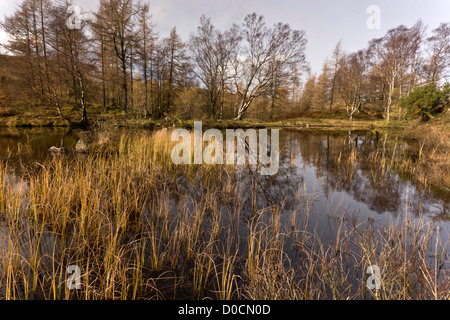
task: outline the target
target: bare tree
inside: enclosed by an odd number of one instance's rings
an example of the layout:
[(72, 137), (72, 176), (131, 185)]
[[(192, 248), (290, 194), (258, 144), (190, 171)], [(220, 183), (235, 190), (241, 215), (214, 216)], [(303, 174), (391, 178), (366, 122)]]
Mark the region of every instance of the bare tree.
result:
[(410, 29), (402, 25), (388, 31), (385, 37), (372, 40), (369, 44), (369, 52), (371, 56), (373, 66), (382, 79), (387, 85), (385, 112), (387, 121), (390, 121), (390, 110), (394, 100), (394, 96), (397, 89), (400, 98), (404, 93), (403, 88), (408, 68), (411, 64), (413, 48), (415, 50), (415, 45), (410, 38)]
[(44, 94), (43, 82), (41, 74), (37, 68), (39, 68), (37, 61), (39, 49), (36, 53), (35, 49), (38, 44), (38, 39), (35, 32), (33, 34), (33, 27), (36, 28), (33, 24), (33, 7), (30, 0), (26, 0), (21, 3), (16, 11), (10, 16), (6, 16), (0, 24), (1, 28), (9, 35), (9, 41), (3, 45), (7, 51), (17, 56), (26, 58), (27, 64), (27, 70), (26, 74), (30, 77), (26, 80), (29, 85), (28, 90), (34, 94), (37, 94), (37, 98), (42, 102)]
[(219, 118), (223, 118), (223, 113), (225, 97), (225, 92), (230, 89), (232, 81), (234, 77), (232, 71), (232, 61), (235, 60), (237, 55), (239, 51), (239, 46), (242, 38), (239, 27), (236, 25), (234, 23), (230, 29), (222, 33), (218, 33), (217, 38), (217, 50), (218, 62), (219, 78), (220, 88), (219, 111)]
[(240, 120), (253, 102), (255, 98), (268, 94), (274, 66), (282, 70), (293, 65), (299, 65), (306, 68), (306, 61), (304, 53), (307, 41), (303, 31), (292, 30), (289, 25), (280, 23), (271, 28), (267, 27), (264, 21), (264, 17), (254, 13), (246, 16), (242, 27), (243, 37), (245, 45), (239, 55), (234, 58), (234, 83), (236, 92), (240, 98), (237, 110), (236, 119)]
[[(138, 55), (140, 59), (142, 66), (144, 82), (144, 117), (147, 117), (149, 110), (149, 103), (151, 100), (151, 96), (149, 100), (149, 73), (150, 71), (150, 81), (152, 81), (150, 66), (151, 68), (151, 61), (155, 47), (156, 35), (153, 30), (154, 25), (151, 21), (150, 7), (148, 3), (141, 6), (139, 13), (138, 22), (139, 28), (138, 35), (138, 39), (136, 39), (137, 45)], [(151, 90), (150, 94), (152, 94)]]
[(337, 73), (337, 77), (340, 85), (337, 87), (337, 91), (344, 102), (346, 106), (346, 110), (350, 120), (350, 122), (353, 118), (354, 113), (360, 110), (364, 97), (364, 84), (366, 77), (366, 53), (362, 50), (355, 53), (349, 54), (341, 58), (340, 65)]
[(190, 38), (189, 46), (195, 66), (194, 72), (205, 87), (209, 104), (211, 116), (215, 117), (217, 112), (220, 119), (223, 115), (223, 105), (225, 92), (228, 82), (232, 77), (230, 70), (231, 62), (237, 53), (237, 49), (241, 38), (237, 26), (233, 25), (230, 30), (222, 33), (215, 29), (210, 19), (203, 15), (200, 19), (200, 25), (197, 29), (196, 34), (192, 34)]
[[(57, 56), (65, 57), (70, 64), (65, 66), (69, 69), (73, 79), (73, 88), (75, 96), (75, 106), (77, 103), (77, 87), (79, 87), (81, 110), (82, 117), (81, 124), (86, 127), (88, 124), (86, 98), (86, 76), (84, 70), (87, 70), (88, 60), (88, 39), (85, 32), (86, 22), (82, 20), (80, 29), (69, 29), (66, 25), (66, 12), (67, 8), (72, 3), (66, 0), (64, 3), (54, 6), (52, 10), (52, 19), (49, 25), (51, 29), (49, 40), (49, 44), (52, 48)], [(62, 67), (58, 65), (58, 68)]]
[(167, 69), (168, 73), (167, 82), (166, 99), (166, 103), (164, 112), (169, 112), (171, 108), (176, 94), (175, 91), (175, 86), (180, 83), (181, 77), (182, 79), (186, 60), (187, 58), (185, 54), (185, 44), (177, 33), (175, 26), (171, 31), (170, 36), (163, 41), (163, 45), (167, 54)]
[(131, 52), (134, 41), (133, 37), (136, 33), (135, 26), (135, 19), (140, 9), (135, 4), (133, 0), (101, 0), (99, 10), (97, 14), (97, 20), (102, 20), (104, 24), (105, 33), (107, 40), (111, 42), (115, 53), (119, 63), (122, 76), (122, 99), (121, 103), (124, 113), (127, 114), (128, 110), (128, 70)]
[(407, 93), (408, 93), (415, 89), (419, 77), (422, 60), (421, 53), (421, 48), (423, 43), (425, 31), (426, 28), (420, 19), (409, 31), (410, 35), (410, 42), (411, 46), (410, 57), (410, 62), (409, 81)]
[(444, 77), (445, 73), (449, 68), (450, 62), (450, 23), (441, 23), (439, 27), (438, 27), (432, 31), (433, 35), (426, 40), (427, 47), (426, 48), (428, 55), (428, 62), (426, 66), (428, 75), (428, 82), (437, 83)]
[(219, 70), (219, 58), (217, 53), (218, 41), (218, 32), (211, 23), (211, 20), (204, 15), (200, 19), (200, 25), (197, 29), (196, 33), (191, 35), (189, 45), (190, 50), (195, 66), (194, 72), (205, 87), (211, 115), (214, 117), (217, 109), (220, 93)]

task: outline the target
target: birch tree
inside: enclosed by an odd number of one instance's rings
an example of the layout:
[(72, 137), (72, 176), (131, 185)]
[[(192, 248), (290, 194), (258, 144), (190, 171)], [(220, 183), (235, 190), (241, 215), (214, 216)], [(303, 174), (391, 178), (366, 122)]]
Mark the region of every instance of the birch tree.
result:
[(239, 97), (237, 109), (236, 120), (241, 120), (254, 100), (259, 97), (268, 94), (270, 90), (270, 84), (272, 77), (274, 65), (281, 70), (291, 67), (294, 65), (299, 65), (306, 69), (306, 65), (305, 50), (307, 41), (304, 31), (292, 30), (288, 24), (279, 23), (270, 28), (266, 24), (263, 16), (254, 13), (246, 16), (242, 28), (242, 32), (244, 44), (240, 53), (234, 60), (234, 84), (236, 92)]

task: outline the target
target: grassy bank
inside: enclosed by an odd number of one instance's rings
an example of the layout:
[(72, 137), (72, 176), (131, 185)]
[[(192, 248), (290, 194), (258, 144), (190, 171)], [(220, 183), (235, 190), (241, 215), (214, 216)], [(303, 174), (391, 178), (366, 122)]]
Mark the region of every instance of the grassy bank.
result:
[[(203, 121), (203, 127), (226, 128), (253, 128), (276, 127), (293, 127), (317, 129), (328, 129), (326, 128), (349, 130), (367, 130), (380, 129), (401, 130), (409, 124), (404, 120), (395, 119), (389, 122), (378, 117), (361, 113), (356, 115), (353, 121), (348, 120), (345, 110), (336, 110), (331, 113), (327, 112), (304, 113), (294, 114), (287, 119), (275, 119), (271, 121), (265, 121), (253, 119), (245, 119), (240, 121), (228, 120), (197, 119)], [(54, 107), (45, 105), (31, 106), (22, 104), (9, 108), (0, 111), (0, 127), (68, 127), (79, 124), (81, 120), (81, 112), (76, 108), (68, 106), (62, 108), (63, 118)], [(164, 127), (180, 126), (188, 128), (193, 127), (194, 120), (180, 120), (176, 117), (169, 116), (168, 119), (143, 119), (130, 114), (125, 116), (121, 110), (112, 108), (103, 109), (100, 105), (91, 105), (87, 107), (88, 116), (91, 126), (106, 125), (114, 127), (156, 129)]]
[[(170, 131), (157, 131), (152, 133), (125, 134), (115, 139), (106, 132), (99, 132), (90, 154), (55, 155), (42, 163), (16, 165), (10, 158), (0, 162), (0, 297), (8, 299), (169, 299), (178, 298), (205, 299), (450, 299), (450, 274), (441, 268), (445, 258), (445, 253), (432, 225), (409, 218), (406, 211), (404, 219), (382, 226), (347, 215), (334, 217), (339, 227), (332, 244), (324, 243), (317, 234), (308, 229), (310, 206), (315, 196), (307, 193), (300, 182), (295, 195), (298, 205), (291, 212), (286, 224), (280, 215), (285, 207), (285, 202), (262, 206), (258, 203), (258, 179), (245, 167), (237, 171), (231, 166), (210, 165), (176, 166), (171, 161)], [(381, 289), (367, 290), (367, 267), (377, 264), (381, 271)], [(81, 290), (69, 290), (66, 285), (69, 274), (65, 271), (72, 264), (81, 268)]]
[[(55, 107), (46, 105), (32, 105), (20, 104), (13, 107), (0, 109), (0, 127), (57, 127), (55, 128), (76, 126), (80, 124), (81, 120), (81, 109), (70, 106), (65, 106), (61, 108), (62, 116), (58, 112)], [(160, 122), (149, 119), (138, 119), (132, 115), (125, 116), (121, 110), (116, 108), (109, 108), (105, 109), (99, 105), (90, 105), (87, 107), (88, 119), (92, 126), (96, 126), (100, 124), (104, 125), (108, 125), (112, 127), (125, 127), (148, 128), (152, 128)]]

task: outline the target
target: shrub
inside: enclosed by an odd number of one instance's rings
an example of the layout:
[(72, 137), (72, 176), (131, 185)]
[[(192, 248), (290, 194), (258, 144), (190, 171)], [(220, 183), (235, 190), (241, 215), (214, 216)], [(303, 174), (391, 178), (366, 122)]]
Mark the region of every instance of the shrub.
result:
[(430, 84), (423, 87), (417, 89), (413, 91), (406, 96), (400, 99), (399, 105), (408, 109), (410, 113), (417, 113), (421, 114), (423, 121), (427, 121), (434, 115), (438, 113), (442, 112), (444, 105), (448, 103), (450, 91), (450, 84), (446, 82), (446, 84), (440, 87), (434, 84)]

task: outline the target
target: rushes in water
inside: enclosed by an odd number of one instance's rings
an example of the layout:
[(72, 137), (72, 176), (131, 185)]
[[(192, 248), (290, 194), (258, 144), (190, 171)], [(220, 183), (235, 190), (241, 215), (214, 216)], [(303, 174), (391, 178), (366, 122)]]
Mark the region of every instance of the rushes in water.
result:
[[(22, 169), (24, 180), (14, 177), (12, 163), (7, 159), (0, 164), (0, 296), (6, 299), (146, 299), (195, 298), (232, 299), (236, 298), (263, 299), (341, 299), (382, 298), (414, 299), (418, 298), (449, 299), (449, 276), (441, 267), (446, 258), (445, 244), (439, 242), (431, 225), (416, 226), (406, 220), (396, 225), (378, 226), (346, 216), (333, 215), (339, 222), (339, 230), (332, 245), (322, 242), (316, 233), (308, 229), (311, 197), (300, 186), (296, 198), (303, 203), (290, 211), (289, 223), (283, 223), (286, 207), (284, 202), (261, 207), (257, 200), (258, 186), (253, 179), (247, 184), (253, 186), (245, 195), (241, 182), (233, 167), (208, 165), (174, 166), (170, 159), (171, 148), (170, 131), (151, 134), (124, 134), (117, 140), (102, 143), (99, 151), (81, 155), (65, 155), (52, 157), (40, 165), (30, 165)], [(367, 266), (377, 264), (382, 271), (382, 291), (368, 292), (364, 284)], [(69, 290), (65, 284), (69, 276), (66, 270), (72, 264), (81, 268), (81, 290)], [(431, 248), (435, 258), (431, 260), (427, 258)]]

